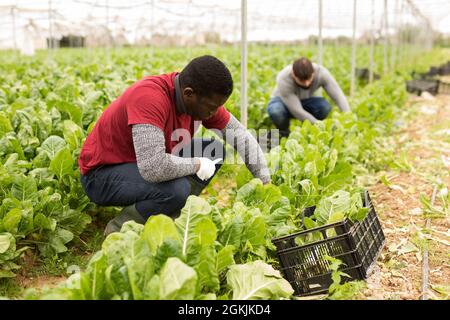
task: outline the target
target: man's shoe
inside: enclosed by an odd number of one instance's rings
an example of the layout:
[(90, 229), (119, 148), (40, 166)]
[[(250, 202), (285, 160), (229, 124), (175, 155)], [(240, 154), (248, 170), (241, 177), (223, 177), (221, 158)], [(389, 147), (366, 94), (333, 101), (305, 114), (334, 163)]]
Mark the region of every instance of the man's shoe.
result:
[(134, 204), (122, 209), (119, 215), (109, 221), (104, 231), (104, 235), (105, 237), (114, 232), (119, 232), (123, 224), (128, 221), (134, 221), (140, 224), (145, 224), (146, 220), (142, 216), (136, 209)]

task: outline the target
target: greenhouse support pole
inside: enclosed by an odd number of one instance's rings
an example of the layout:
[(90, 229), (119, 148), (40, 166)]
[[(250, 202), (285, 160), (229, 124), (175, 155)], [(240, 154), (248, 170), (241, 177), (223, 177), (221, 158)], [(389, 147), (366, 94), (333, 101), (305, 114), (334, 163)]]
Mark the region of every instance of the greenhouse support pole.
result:
[(406, 1), (407, 0), (404, 0), (403, 14), (404, 16), (403, 20), (404, 24), (404, 47), (405, 45), (404, 52), (404, 60), (408, 60), (409, 59), (411, 55), (412, 43), (412, 36), (413, 35), (408, 32), (408, 22), (407, 24), (409, 14), (408, 9), (409, 7)]
[[(109, 25), (109, 1), (107, 0), (105, 0), (105, 12), (106, 20), (105, 22), (109, 40), (112, 42), (112, 33), (110, 32)], [(108, 43), (107, 48), (109, 48), (110, 43)], [(108, 51), (109, 53), (109, 50)]]
[(370, 39), (369, 68), (369, 83), (373, 83), (374, 63), (374, 45), (375, 19), (375, 0), (371, 0), (371, 25), (372, 23), (371, 30)]
[(395, 5), (393, 17), (393, 27), (395, 31), (394, 41), (391, 46), (391, 69), (394, 70), (395, 68), (397, 58), (398, 48), (398, 18), (399, 4), (399, 0), (395, 0)]
[(388, 1), (386, 0), (384, 0), (384, 20), (383, 18), (384, 24), (384, 28), (383, 26), (384, 32), (384, 58), (383, 73), (385, 74), (387, 73), (388, 65)]
[(400, 0), (400, 8), (399, 15), (400, 13), (399, 21), (399, 25), (397, 29), (398, 35), (398, 61), (401, 62), (402, 62), (403, 59), (402, 59), (404, 52), (404, 46), (403, 31), (404, 33), (403, 26), (404, 4), (404, 1), (402, 0)]
[[(191, 18), (191, 6), (192, 0), (190, 0), (186, 3), (187, 7), (186, 9), (187, 15), (187, 21), (186, 25), (189, 32), (192, 32), (193, 30), (193, 25), (192, 27), (190, 16)], [(191, 40), (192, 39), (190, 44), (188, 44), (187, 48), (188, 56), (191, 57), (192, 53), (192, 43), (195, 42), (195, 32), (193, 32), (191, 36)]]
[[(321, 65), (323, 64), (323, 39), (322, 35), (323, 21), (323, 0), (319, 0), (319, 9), (318, 11), (319, 19), (318, 42), (318, 64)], [(317, 93), (320, 96), (322, 96), (322, 90), (320, 87)]]
[(427, 51), (431, 50), (433, 46), (434, 40), (434, 33), (432, 27), (428, 21), (426, 21), (427, 28), (428, 30), (427, 35), (428, 35), (426, 39), (427, 39)]
[(318, 40), (318, 64), (321, 65), (323, 64), (323, 40), (322, 36), (323, 20), (323, 0), (319, 0), (319, 13), (318, 11), (319, 17), (319, 21)]
[[(49, 0), (48, 3), (48, 10), (49, 28), (49, 43), (50, 49), (53, 49), (53, 38), (52, 21), (52, 0)], [(50, 50), (49, 51), (50, 53)]]
[(247, 128), (247, 0), (241, 0), (241, 99), (240, 103), (241, 103), (240, 109), (241, 113), (241, 123)]
[(350, 96), (353, 96), (355, 92), (355, 78), (356, 58), (356, 16), (357, 4), (357, 0), (353, 0), (353, 20), (352, 43), (352, 47), (351, 68), (351, 81), (350, 92)]
[(11, 14), (12, 22), (12, 26), (13, 42), (14, 50), (17, 50), (17, 44), (16, 31), (15, 14), (16, 7), (14, 6), (12, 7), (11, 8)]
[(154, 6), (154, 0), (151, 0), (151, 15), (150, 28), (150, 32), (153, 39), (154, 33), (154, 25), (155, 25), (154, 21), (155, 17), (154, 12), (155, 11)]

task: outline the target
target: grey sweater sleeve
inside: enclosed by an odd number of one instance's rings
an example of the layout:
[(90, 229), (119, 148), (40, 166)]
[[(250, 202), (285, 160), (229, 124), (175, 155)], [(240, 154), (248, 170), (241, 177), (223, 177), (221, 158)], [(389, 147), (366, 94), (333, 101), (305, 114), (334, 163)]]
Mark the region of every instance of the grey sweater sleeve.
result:
[(336, 104), (342, 112), (349, 112), (350, 108), (347, 100), (342, 90), (334, 78), (329, 71), (325, 68), (321, 66), (321, 72), (322, 84), (325, 90), (330, 97)]
[(229, 122), (221, 132), (226, 142), (233, 146), (233, 147), (244, 161), (247, 167), (254, 177), (259, 178), (264, 184), (271, 182), (270, 172), (267, 166), (265, 157), (263, 152), (257, 141), (245, 127), (232, 115), (231, 116)]
[(283, 102), (286, 106), (290, 113), (296, 118), (301, 121), (308, 120), (312, 123), (315, 123), (317, 120), (314, 116), (305, 110), (304, 109), (299, 99), (295, 93), (295, 86), (292, 79), (284, 74), (287, 71), (283, 70), (277, 77), (277, 82), (278, 92)]
[(296, 118), (302, 121), (307, 120), (314, 124), (317, 120), (314, 116), (305, 110), (304, 109), (301, 103), (301, 102), (295, 94), (291, 93), (285, 93), (285, 95), (282, 91), (282, 95), (280, 97), (284, 103), (291, 114)]
[(153, 182), (162, 182), (185, 176), (191, 175), (196, 173), (195, 168), (195, 162), (194, 158), (186, 158), (178, 157), (165, 152), (165, 138), (161, 129), (155, 126), (147, 124), (138, 124), (132, 126), (132, 132), (134, 147), (136, 155), (138, 169), (141, 175), (146, 181)]

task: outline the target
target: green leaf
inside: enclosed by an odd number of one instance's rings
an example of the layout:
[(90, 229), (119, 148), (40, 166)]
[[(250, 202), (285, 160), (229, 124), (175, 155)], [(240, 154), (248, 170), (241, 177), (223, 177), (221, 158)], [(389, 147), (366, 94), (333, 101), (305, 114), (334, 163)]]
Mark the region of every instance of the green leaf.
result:
[(291, 297), (294, 291), (289, 283), (283, 278), (279, 272), (275, 270), (269, 265), (262, 261), (258, 260), (256, 261), (240, 265), (235, 265), (231, 266), (227, 274), (227, 282), (233, 292), (233, 299), (236, 300), (274, 299), (287, 298)]
[(253, 180), (253, 176), (251, 173), (245, 165), (241, 165), (238, 171), (238, 173), (236, 177), (236, 184), (238, 189), (239, 189), (244, 185), (250, 181), (252, 178)]
[[(129, 257), (135, 258), (139, 253), (144, 251), (143, 249), (143, 245), (137, 246), (140, 239), (144, 240), (146, 239), (141, 237), (133, 231), (127, 231), (124, 233), (114, 232), (107, 236), (102, 245), (102, 251), (108, 259), (108, 263), (114, 265), (116, 267), (123, 266), (125, 260)], [(151, 256), (150, 251), (147, 255)], [(143, 243), (145, 241), (140, 241)]]
[(60, 180), (66, 175), (72, 175), (73, 171), (74, 159), (73, 161), (72, 155), (68, 148), (66, 147), (60, 150), (59, 150), (51, 162), (49, 168), (55, 173), (59, 180)]
[(62, 138), (58, 136), (53, 135), (49, 137), (42, 143), (42, 144), (40, 148), (46, 153), (50, 160), (53, 160), (59, 151), (64, 148), (67, 144), (65, 140)]
[(15, 243), (13, 242), (14, 240), (13, 236), (9, 233), (0, 233), (0, 254), (4, 254), (11, 246), (11, 245)]
[(35, 180), (31, 177), (26, 177), (20, 176), (15, 179), (11, 189), (11, 195), (22, 202), (26, 200), (30, 200), (34, 201), (37, 197), (37, 186)]
[(351, 208), (351, 202), (350, 193), (342, 190), (339, 190), (329, 197), (324, 198), (320, 200), (315, 211), (314, 216), (320, 224), (326, 224), (330, 221), (336, 222), (338, 218), (343, 218), (345, 214), (349, 213)]
[(171, 239), (179, 241), (179, 235), (174, 222), (171, 218), (165, 215), (156, 215), (149, 218), (145, 225), (143, 235), (152, 253), (156, 254), (158, 247), (167, 239)]
[(81, 148), (82, 141), (84, 137), (83, 130), (77, 124), (70, 120), (67, 120), (63, 121), (63, 131), (64, 139), (69, 145), (71, 150), (77, 150), (77, 149)]
[(39, 167), (39, 168), (34, 169), (29, 172), (29, 176), (35, 180), (37, 185), (40, 186), (44, 185), (46, 186), (48, 185), (52, 182), (54, 175), (48, 168)]
[(160, 279), (159, 275), (154, 275), (149, 282), (145, 284), (145, 287), (143, 293), (143, 299), (150, 300), (156, 300), (160, 299)]
[(143, 225), (132, 220), (125, 222), (122, 226), (120, 231), (121, 233), (125, 233), (129, 231), (131, 231), (137, 234), (137, 235), (141, 235), (143, 233), (144, 229), (144, 225)]
[(164, 300), (191, 300), (195, 297), (197, 282), (197, 275), (194, 269), (186, 265), (178, 258), (170, 257), (163, 267), (160, 274), (160, 298)]
[(214, 243), (216, 239), (217, 235), (217, 230), (215, 224), (208, 218), (204, 218), (196, 224), (193, 231), (197, 240), (195, 244), (201, 245), (202, 246), (206, 246)]
[(11, 210), (7, 213), (3, 219), (2, 223), (4, 230), (13, 234), (17, 234), (19, 225), (22, 218), (22, 213), (21, 209), (16, 208)]
[(245, 225), (243, 237), (243, 241), (248, 241), (253, 245), (255, 246), (260, 245), (264, 245), (265, 243), (266, 229), (266, 225), (263, 217), (259, 216), (251, 218)]
[(289, 200), (285, 197), (282, 197), (281, 200), (274, 204), (271, 208), (270, 216), (269, 214), (266, 218), (267, 225), (274, 226), (278, 224), (282, 224), (286, 223), (289, 217), (291, 210), (290, 204)]
[(332, 149), (331, 154), (330, 152), (329, 160), (327, 165), (327, 169), (324, 175), (324, 176), (328, 176), (335, 168), (337, 161), (338, 157), (338, 153), (336, 149)]
[(49, 218), (48, 218), (41, 213), (39, 213), (35, 215), (34, 220), (34, 227), (39, 228), (44, 230), (48, 230), (53, 231), (55, 230), (57, 224), (56, 220)]
[(349, 215), (349, 219), (353, 222), (359, 222), (363, 221), (366, 217), (370, 210), (371, 209), (367, 207), (365, 208), (360, 208), (356, 210), (355, 210)]
[(200, 252), (198, 253), (199, 257), (199, 263), (195, 267), (198, 277), (198, 283), (201, 292), (215, 292), (219, 290), (220, 281), (219, 280), (219, 275), (218, 271), (216, 267), (217, 255), (213, 245), (208, 245), (206, 246), (202, 246)]
[(262, 187), (263, 185), (260, 179), (252, 179), (252, 180), (243, 186), (239, 189), (236, 195), (236, 201), (240, 201), (247, 205), (249, 205), (256, 199), (261, 199), (263, 195), (262, 192)]
[(227, 245), (220, 250), (217, 255), (216, 265), (216, 269), (219, 274), (226, 270), (229, 266), (235, 264), (234, 257), (234, 255), (235, 247), (231, 245)]
[[(175, 220), (176, 225), (180, 235), (182, 243), (182, 252), (183, 256), (187, 255), (190, 248), (191, 247), (198, 243), (199, 239), (201, 240), (201, 235), (196, 233), (196, 227), (206, 217), (210, 217), (211, 208), (208, 202), (201, 198), (194, 196), (189, 196), (185, 206), (182, 210), (180, 217)], [(211, 240), (212, 233), (208, 233), (202, 225), (197, 231), (204, 233), (205, 241)], [(208, 221), (203, 223), (208, 224)]]
[(8, 142), (14, 151), (16, 153), (19, 155), (19, 159), (24, 160), (26, 159), (24, 152), (24, 151), (19, 140), (14, 136), (6, 136)]
[(281, 190), (276, 186), (272, 184), (267, 184), (263, 186), (263, 196), (262, 201), (269, 205), (271, 205), (280, 200), (282, 195)]
[(177, 257), (182, 258), (182, 251), (181, 244), (179, 240), (175, 240), (171, 238), (166, 238), (158, 247), (155, 256), (155, 269), (158, 271), (164, 265), (168, 258), (173, 257)]
[(65, 113), (69, 114), (71, 120), (78, 125), (82, 126), (82, 122), (83, 112), (80, 107), (75, 105), (72, 103), (64, 101), (60, 101), (57, 105), (58, 110), (62, 112), (67, 112)]
[(0, 112), (0, 136), (2, 136), (6, 134), (8, 132), (13, 131), (13, 128), (8, 117), (7, 116), (4, 112)]
[(67, 252), (67, 248), (65, 245), (73, 239), (73, 235), (70, 231), (62, 229), (57, 229), (56, 231), (51, 234), (49, 239), (49, 243), (51, 247), (57, 253)]
[(223, 246), (232, 245), (238, 249), (241, 244), (241, 240), (244, 228), (244, 223), (241, 216), (239, 215), (233, 217), (231, 221), (226, 224), (223, 231), (219, 235), (219, 240)]
[(105, 288), (106, 288), (106, 278), (105, 271), (107, 267), (107, 260), (106, 256), (102, 254), (98, 254), (93, 257), (89, 263), (90, 275), (89, 273), (91, 282), (89, 291), (85, 293), (89, 299), (104, 299), (108, 298)]

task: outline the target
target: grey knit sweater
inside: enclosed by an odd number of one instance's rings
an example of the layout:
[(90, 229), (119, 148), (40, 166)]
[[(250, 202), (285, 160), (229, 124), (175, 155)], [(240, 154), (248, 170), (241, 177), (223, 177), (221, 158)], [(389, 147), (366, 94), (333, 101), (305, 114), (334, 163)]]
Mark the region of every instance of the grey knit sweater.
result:
[[(137, 124), (132, 126), (132, 131), (134, 147), (136, 155), (138, 169), (144, 179), (151, 182), (159, 182), (166, 181), (181, 177), (196, 174), (194, 158), (184, 158), (166, 153), (165, 146), (165, 139), (163, 131), (158, 127), (148, 124)], [(244, 161), (247, 167), (254, 176), (261, 179), (263, 183), (270, 182), (270, 173), (265, 160), (264, 154), (256, 140), (236, 118), (231, 115), (229, 122), (221, 132), (223, 138), (226, 138), (226, 142), (233, 146)]]
[(308, 120), (313, 123), (314, 123), (318, 120), (303, 108), (300, 100), (309, 98), (313, 96), (315, 91), (321, 87), (323, 87), (332, 100), (333, 100), (342, 112), (348, 112), (350, 109), (346, 97), (334, 78), (326, 68), (322, 66), (313, 63), (313, 65), (315, 76), (310, 89), (303, 89), (297, 85), (292, 77), (292, 64), (285, 67), (277, 76), (276, 83), (276, 87), (271, 96), (276, 96), (280, 97), (292, 115), (299, 120)]

